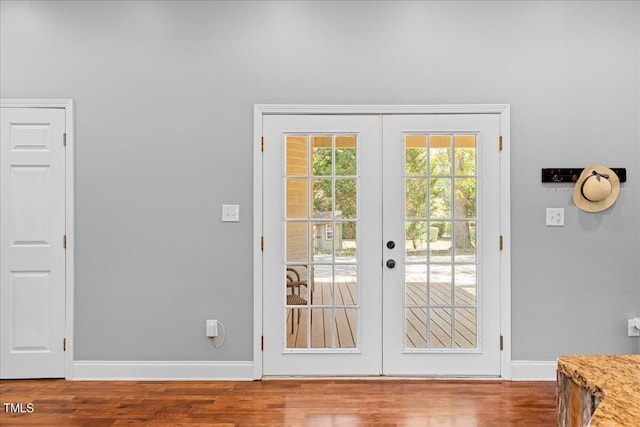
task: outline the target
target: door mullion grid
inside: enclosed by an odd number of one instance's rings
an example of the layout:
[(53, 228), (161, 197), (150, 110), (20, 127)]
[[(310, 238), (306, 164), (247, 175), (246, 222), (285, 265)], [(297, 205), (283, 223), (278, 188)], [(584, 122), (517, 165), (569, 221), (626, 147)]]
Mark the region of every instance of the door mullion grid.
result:
[(426, 234), (425, 238), (427, 242), (426, 263), (427, 261), (426, 276), (425, 280), (427, 284), (426, 289), (426, 301), (427, 305), (426, 309), (425, 340), (425, 344), (427, 349), (432, 347), (431, 338), (431, 310), (431, 262), (430, 258), (431, 250), (431, 244), (429, 236), (429, 228), (431, 224), (430, 217), (430, 201), (431, 197), (430, 184), (430, 179), (431, 175), (430, 171), (431, 157), (431, 135), (427, 135), (425, 139), (426, 145), (426, 163), (425, 167), (426, 185), (426, 204), (425, 208), (426, 230)]
[[(282, 244), (282, 262), (280, 272), (283, 277), (281, 279), (287, 280), (286, 269), (288, 264), (287, 253), (287, 245), (289, 244), (287, 234), (287, 229), (289, 222), (287, 207), (287, 194), (289, 190), (290, 181), (287, 175), (287, 139), (286, 134), (281, 133), (280, 144), (282, 148), (281, 159), (281, 171), (280, 169), (281, 179), (282, 197), (281, 204), (283, 213), (281, 234)], [(287, 298), (288, 290), (286, 285), (281, 288), (280, 301), (284, 301), (283, 311), (280, 314), (281, 319), (280, 330), (284, 336), (282, 339), (285, 350), (287, 347), (287, 314), (290, 309), (287, 305)], [(291, 315), (292, 321), (294, 314), (292, 308)]]
[(336, 264), (335, 254), (336, 250), (335, 245), (335, 233), (336, 229), (335, 225), (336, 199), (336, 187), (337, 183), (336, 178), (336, 152), (336, 136), (334, 133), (331, 137), (331, 189), (332, 193), (331, 198), (331, 208), (330, 219), (333, 229), (333, 238), (331, 242), (331, 246), (332, 250), (331, 255), (331, 331), (332, 340), (331, 347), (333, 349), (337, 348), (337, 335), (336, 312), (336, 300), (335, 277), (335, 262)]
[(456, 242), (457, 238), (456, 233), (456, 225), (455, 204), (456, 200), (455, 196), (456, 182), (455, 167), (456, 169), (455, 148), (455, 134), (451, 134), (450, 144), (450, 168), (449, 173), (451, 174), (450, 178), (451, 218), (451, 281), (450, 285), (451, 299), (450, 319), (451, 319), (450, 329), (451, 335), (451, 348), (454, 349), (455, 347), (456, 336), (455, 332), (456, 296), (455, 287), (456, 279), (455, 275), (456, 257)]
[(355, 303), (356, 323), (356, 334), (355, 343), (356, 349), (361, 349), (362, 321), (362, 315), (361, 304), (362, 296), (361, 289), (362, 291), (361, 282), (362, 282), (361, 261), (360, 257), (361, 251), (358, 244), (361, 234), (360, 219), (361, 211), (361, 182), (360, 178), (361, 170), (361, 134), (355, 132), (355, 147), (356, 169), (353, 178), (355, 179), (356, 191), (356, 212), (355, 216), (352, 220), (354, 220), (356, 249), (355, 258), (356, 286), (355, 284), (356, 294)]
[[(331, 342), (327, 348), (336, 349), (340, 347), (337, 332), (337, 309), (356, 309), (356, 316), (360, 318), (360, 305), (358, 301), (354, 306), (348, 305), (340, 305), (336, 304), (337, 287), (335, 278), (336, 270), (336, 255), (335, 238), (331, 243), (332, 250), (330, 262), (324, 261), (316, 262), (313, 253), (313, 247), (315, 236), (312, 229), (316, 223), (313, 216), (312, 203), (314, 193), (313, 186), (314, 179), (318, 179), (313, 172), (313, 137), (319, 134), (309, 132), (306, 136), (306, 147), (307, 155), (306, 159), (307, 173), (303, 175), (287, 175), (286, 166), (286, 133), (281, 140), (284, 148), (283, 156), (283, 165), (284, 169), (282, 175), (286, 193), (288, 179), (297, 178), (306, 180), (307, 203), (305, 219), (288, 219), (285, 214), (283, 234), (286, 242), (286, 225), (290, 223), (303, 222), (307, 225), (309, 243), (306, 250), (307, 256), (308, 280), (311, 280), (310, 270), (319, 265), (330, 267), (331, 271), (331, 279), (330, 288), (331, 302), (319, 305), (311, 305), (310, 298), (304, 308), (298, 306), (292, 307), (285, 305), (284, 316), (286, 320), (286, 310), (293, 308), (304, 309), (308, 310), (308, 321), (306, 325), (307, 333), (306, 339), (307, 343), (306, 349), (312, 349), (311, 321), (314, 309), (322, 311), (323, 317), (326, 310), (330, 310)], [(336, 185), (338, 179), (336, 173), (336, 155), (337, 133), (332, 133), (331, 138), (331, 159), (332, 163), (331, 174), (319, 179), (331, 179), (331, 197), (332, 201), (330, 222), (335, 230), (338, 223), (351, 222), (335, 219), (336, 203)], [(359, 174), (351, 176), (341, 176), (342, 179), (356, 179), (356, 186), (359, 181)], [(356, 327), (357, 342), (360, 342), (360, 328)], [(286, 195), (285, 197), (283, 211), (286, 212)], [(356, 259), (356, 273), (359, 268), (359, 263)], [(285, 266), (290, 265), (285, 255)], [(356, 290), (356, 295), (360, 295), (359, 286)], [(355, 222), (359, 222), (356, 215)]]
[(307, 244), (307, 260), (308, 264), (307, 271), (307, 291), (309, 294), (307, 300), (307, 318), (306, 327), (307, 331), (306, 336), (307, 344), (306, 348), (310, 349), (312, 345), (311, 328), (312, 324), (311, 320), (313, 316), (313, 312), (310, 306), (311, 295), (314, 287), (312, 282), (314, 281), (315, 277), (311, 272), (314, 267), (313, 262), (313, 256), (312, 249), (315, 236), (313, 224), (311, 220), (311, 202), (313, 195), (311, 175), (312, 177), (312, 139), (311, 135), (307, 135), (306, 140), (307, 147), (306, 151), (307, 155), (307, 207), (306, 205), (307, 213), (307, 236), (309, 240)]

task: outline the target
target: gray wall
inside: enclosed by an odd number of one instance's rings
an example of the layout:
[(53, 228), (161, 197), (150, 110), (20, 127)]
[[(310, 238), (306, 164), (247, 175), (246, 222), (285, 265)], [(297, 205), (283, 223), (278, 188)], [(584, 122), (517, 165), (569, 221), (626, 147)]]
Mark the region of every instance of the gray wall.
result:
[[(254, 103), (395, 104), (507, 103), (512, 107), (512, 323), (514, 360), (550, 360), (567, 353), (623, 353), (638, 349), (636, 341), (626, 336), (626, 317), (640, 314), (639, 145), (640, 3), (634, 2), (134, 2), (19, 2), (1, 1), (0, 90), (1, 98), (74, 98), (77, 107), (75, 352), (77, 360), (252, 360), (252, 157), (253, 109)], [(627, 168), (628, 179), (614, 208), (599, 214), (585, 214), (572, 206), (570, 186), (540, 184), (542, 167), (580, 167), (592, 162)], [(222, 319), (229, 335), (223, 348), (214, 350), (203, 335), (206, 318)], [(565, 207), (565, 228), (544, 227), (545, 207)], [(220, 223), (222, 203), (241, 204), (240, 224)]]

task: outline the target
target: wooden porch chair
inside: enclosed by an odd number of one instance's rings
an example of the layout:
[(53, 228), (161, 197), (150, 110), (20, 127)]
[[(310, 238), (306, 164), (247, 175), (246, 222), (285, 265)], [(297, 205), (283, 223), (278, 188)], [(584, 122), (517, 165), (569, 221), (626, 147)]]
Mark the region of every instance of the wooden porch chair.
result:
[[(301, 296), (301, 288), (303, 287), (307, 289), (311, 299), (311, 303), (313, 303), (313, 289), (309, 290), (308, 280), (302, 280), (299, 271), (292, 267), (287, 267), (287, 305), (292, 305), (307, 306), (307, 300)], [(294, 314), (292, 308), (291, 323), (291, 332), (293, 335), (294, 329)], [(300, 309), (296, 309), (297, 313), (297, 322), (299, 325), (300, 319)]]

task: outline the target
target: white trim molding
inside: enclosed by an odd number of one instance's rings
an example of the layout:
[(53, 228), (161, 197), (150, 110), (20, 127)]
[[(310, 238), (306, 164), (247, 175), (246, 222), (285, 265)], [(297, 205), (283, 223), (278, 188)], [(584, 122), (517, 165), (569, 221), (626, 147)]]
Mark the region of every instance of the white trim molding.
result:
[(253, 236), (254, 240), (253, 249), (253, 272), (254, 278), (253, 282), (254, 290), (253, 315), (253, 353), (254, 367), (253, 378), (257, 380), (262, 378), (263, 366), (262, 352), (263, 344), (263, 315), (262, 294), (263, 270), (262, 247), (263, 225), (263, 189), (262, 185), (263, 175), (262, 150), (262, 132), (263, 112), (259, 105), (255, 105), (254, 108), (253, 162), (254, 160), (253, 175)]
[(500, 232), (503, 239), (503, 249), (500, 255), (501, 319), (500, 329), (503, 341), (502, 358), (502, 378), (506, 380), (512, 379), (511, 328), (511, 234), (510, 208), (511, 204), (510, 175), (510, 149), (511, 145), (510, 132), (510, 105), (505, 105), (494, 106), (500, 110), (500, 125), (501, 145), (500, 168), (500, 210), (501, 214), (500, 223)]
[(510, 104), (466, 104), (444, 105), (306, 105), (284, 104), (255, 104), (254, 109), (254, 167), (253, 180), (254, 244), (253, 248), (254, 294), (254, 329), (253, 344), (254, 352), (253, 379), (262, 379), (263, 365), (262, 354), (263, 316), (262, 298), (263, 270), (261, 243), (263, 232), (262, 214), (263, 208), (263, 199), (262, 176), (263, 172), (261, 144), (263, 117), (267, 115), (344, 115), (443, 114), (500, 114), (500, 131), (502, 138), (502, 150), (500, 164), (502, 178), (500, 191), (501, 215), (500, 222), (501, 234), (504, 240), (504, 246), (501, 255), (501, 333), (503, 341), (500, 379), (509, 380), (516, 377), (511, 359), (511, 281), (510, 226)]
[(114, 381), (145, 380), (149, 381), (156, 380), (197, 380), (220, 381), (253, 381), (253, 362), (249, 361), (75, 361), (73, 365), (73, 380), (107, 380)]
[(66, 164), (65, 177), (65, 216), (66, 238), (66, 257), (65, 265), (66, 271), (65, 296), (65, 342), (66, 346), (65, 357), (65, 379), (71, 379), (73, 370), (74, 352), (74, 297), (75, 275), (75, 179), (75, 104), (73, 99), (0, 99), (0, 108), (49, 108), (65, 110), (65, 123), (66, 143), (65, 160)]
[(556, 381), (557, 361), (533, 361), (517, 360), (511, 362), (512, 381)]
[(278, 104), (256, 104), (254, 107), (254, 113), (262, 115), (284, 115), (307, 114), (318, 115), (327, 114), (331, 115), (354, 114), (363, 115), (370, 114), (374, 115), (381, 114), (389, 115), (394, 114), (480, 114), (502, 114), (510, 108), (510, 104), (462, 104), (440, 105), (312, 105)]

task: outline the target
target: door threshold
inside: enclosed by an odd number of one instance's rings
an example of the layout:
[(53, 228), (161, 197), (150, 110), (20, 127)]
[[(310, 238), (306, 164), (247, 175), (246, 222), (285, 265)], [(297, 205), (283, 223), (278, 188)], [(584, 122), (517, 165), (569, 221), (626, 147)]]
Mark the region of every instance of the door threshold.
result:
[(370, 381), (404, 381), (408, 380), (423, 381), (502, 381), (506, 379), (498, 376), (469, 376), (425, 375), (364, 375), (360, 376), (356, 375), (334, 376), (316, 376), (296, 375), (286, 376), (282, 376), (263, 376), (260, 380), (267, 381), (297, 380), (312, 381), (318, 381), (329, 380), (336, 381), (347, 380), (351, 381), (355, 380)]

